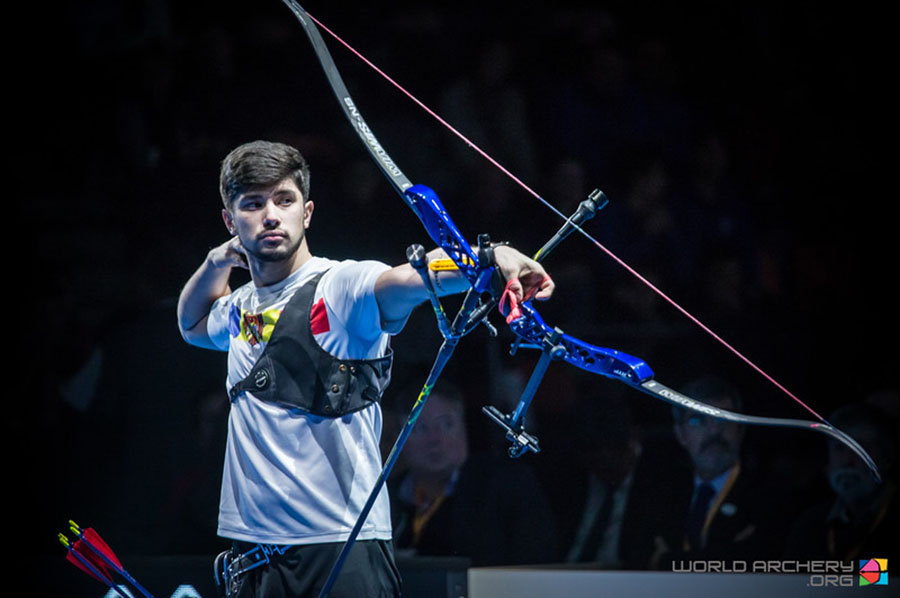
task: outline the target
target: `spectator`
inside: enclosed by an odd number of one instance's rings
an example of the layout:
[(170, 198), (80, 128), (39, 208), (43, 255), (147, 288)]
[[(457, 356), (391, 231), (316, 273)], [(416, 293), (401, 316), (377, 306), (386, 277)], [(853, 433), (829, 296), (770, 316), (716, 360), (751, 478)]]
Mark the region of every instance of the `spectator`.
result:
[(534, 564), (553, 560), (557, 553), (556, 531), (551, 510), (536, 477), (526, 464), (482, 455), (470, 455), (463, 396), (460, 391), (442, 382), (433, 390), (408, 439), (404, 451), (404, 474), (390, 483), (395, 545), (399, 554), (430, 556), (459, 556), (469, 558), (474, 566)]
[(826, 472), (832, 493), (830, 497), (804, 511), (793, 525), (786, 544), (786, 558), (851, 560), (861, 558), (891, 558), (895, 541), (893, 532), (896, 528), (896, 483), (894, 468), (897, 448), (895, 438), (896, 422), (876, 406), (869, 404), (851, 404), (838, 409), (828, 421), (850, 435), (861, 444), (878, 466), (884, 481), (879, 485), (860, 458), (843, 445), (833, 441), (829, 442)]
[[(777, 493), (767, 488), (765, 479), (743, 455), (744, 428), (739, 424), (711, 418), (678, 407), (673, 413), (675, 438), (687, 454), (687, 467), (680, 472), (672, 473), (671, 482), (657, 488), (655, 503), (644, 504), (642, 537), (635, 540), (649, 556), (645, 567), (667, 569), (673, 560), (684, 559), (749, 560), (759, 558), (769, 558), (782, 554), (775, 532), (780, 526), (779, 514), (785, 513), (783, 501)], [(718, 378), (701, 378), (684, 387), (684, 394), (725, 410), (741, 411), (742, 397), (731, 384)]]

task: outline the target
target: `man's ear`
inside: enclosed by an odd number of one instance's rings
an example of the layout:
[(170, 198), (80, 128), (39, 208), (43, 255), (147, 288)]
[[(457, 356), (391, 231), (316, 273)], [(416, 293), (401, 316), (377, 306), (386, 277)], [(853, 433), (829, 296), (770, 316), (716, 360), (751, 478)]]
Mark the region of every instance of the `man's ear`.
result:
[(233, 235), (237, 234), (237, 233), (232, 216), (228, 210), (223, 208), (222, 211), (222, 217), (226, 227), (230, 234)]
[(311, 201), (306, 201), (304, 204), (304, 228), (307, 229), (309, 228), (312, 216), (314, 209), (314, 203)]

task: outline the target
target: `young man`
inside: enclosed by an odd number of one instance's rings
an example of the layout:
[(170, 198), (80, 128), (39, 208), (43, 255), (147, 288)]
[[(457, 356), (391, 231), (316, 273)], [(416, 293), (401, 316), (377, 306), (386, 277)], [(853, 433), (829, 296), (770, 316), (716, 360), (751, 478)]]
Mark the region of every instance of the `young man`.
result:
[[(296, 148), (260, 140), (236, 148), (224, 159), (220, 179), (224, 223), (233, 238), (212, 249), (182, 290), (178, 306), (178, 325), (187, 343), (228, 352), (227, 388), (232, 401), (219, 513), (219, 535), (233, 540), (234, 572), (252, 565), (252, 570), (233, 579), (229, 596), (317, 596), (381, 470), (379, 446), (382, 416), (378, 401), (390, 378), (390, 335), (399, 333), (413, 309), (428, 298), (420, 275), (409, 264), (393, 267), (374, 261), (336, 261), (311, 255), (305, 234), (315, 207), (309, 196), (309, 168)], [(381, 492), (332, 591), (331, 596), (398, 596), (400, 583), (391, 548), (391, 525), (387, 491)], [(519, 301), (531, 293), (538, 299), (548, 299), (555, 287), (541, 266), (511, 247), (495, 247), (496, 266)], [(437, 285), (443, 295), (465, 291), (469, 285), (457, 272), (443, 273)], [(228, 282), (234, 268), (248, 268), (252, 281), (232, 292)], [(446, 256), (437, 248), (429, 257)]]

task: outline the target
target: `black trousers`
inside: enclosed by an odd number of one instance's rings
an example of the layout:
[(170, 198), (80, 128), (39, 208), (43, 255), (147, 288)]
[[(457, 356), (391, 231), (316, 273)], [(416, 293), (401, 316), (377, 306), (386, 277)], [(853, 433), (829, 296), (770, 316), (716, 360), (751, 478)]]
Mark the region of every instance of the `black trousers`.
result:
[[(344, 544), (340, 542), (292, 546), (280, 555), (273, 555), (270, 562), (246, 573), (239, 581), (240, 587), (236, 598), (314, 598), (318, 597)], [(329, 598), (397, 598), (401, 597), (399, 572), (396, 565), (391, 541), (371, 540), (355, 542), (329, 594)], [(235, 553), (245, 552), (254, 545), (235, 543)]]

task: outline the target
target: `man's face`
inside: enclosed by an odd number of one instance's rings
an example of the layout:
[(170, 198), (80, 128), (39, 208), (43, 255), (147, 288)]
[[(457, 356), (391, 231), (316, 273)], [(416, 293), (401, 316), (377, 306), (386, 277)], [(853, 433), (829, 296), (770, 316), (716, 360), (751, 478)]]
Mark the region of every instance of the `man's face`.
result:
[[(831, 487), (844, 503), (852, 507), (866, 507), (879, 488), (864, 462), (849, 448), (842, 443), (831, 440), (829, 444), (829, 456), (827, 464), (827, 473)], [(890, 466), (890, 455), (885, 451), (883, 442), (879, 441), (877, 431), (863, 424), (859, 424), (843, 429), (846, 433), (859, 442), (880, 468), (884, 474)]]
[(249, 256), (263, 262), (278, 262), (292, 257), (305, 239), (305, 231), (309, 225), (313, 209), (313, 202), (306, 202), (293, 180), (285, 179), (271, 187), (253, 189), (240, 195), (234, 200), (230, 211), (223, 209), (223, 218), (229, 231), (239, 236), (241, 243)]
[[(687, 418), (675, 424), (675, 433), (678, 440), (688, 453), (694, 464), (695, 471), (701, 479), (710, 480), (723, 473), (736, 464), (740, 456), (740, 448), (743, 436), (743, 427), (737, 424), (691, 413)], [(730, 398), (718, 399), (709, 403), (726, 410), (732, 410), (735, 406)]]
[(457, 404), (438, 395), (433, 395), (429, 399), (407, 441), (406, 460), (411, 471), (421, 476), (447, 476), (463, 464), (468, 455), (467, 437), (462, 407)]

